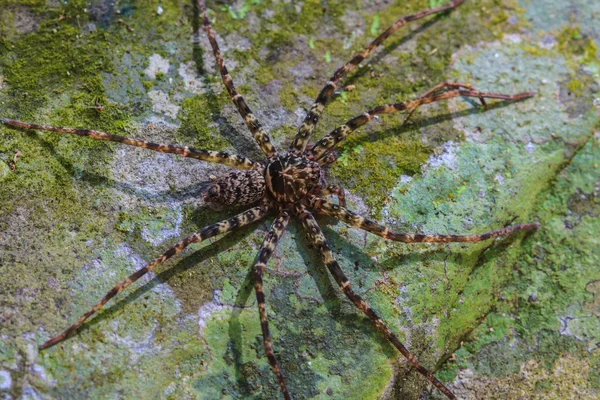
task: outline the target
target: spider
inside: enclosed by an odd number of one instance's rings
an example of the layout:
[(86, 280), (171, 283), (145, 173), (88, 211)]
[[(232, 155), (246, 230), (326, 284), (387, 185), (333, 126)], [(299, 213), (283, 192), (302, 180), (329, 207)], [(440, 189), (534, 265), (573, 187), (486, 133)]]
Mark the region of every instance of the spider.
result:
[[(236, 88), (222, 58), (203, 0), (198, 0), (205, 30), (225, 87), (238, 111), (265, 157), (264, 161), (254, 161), (243, 156), (176, 145), (158, 144), (93, 130), (48, 126), (3, 119), (2, 123), (6, 126), (74, 134), (100, 140), (112, 141), (165, 153), (172, 153), (209, 162), (223, 164), (236, 169), (213, 182), (204, 197), (207, 203), (216, 207), (231, 206), (253, 206), (240, 214), (208, 226), (178, 242), (152, 261), (112, 288), (105, 296), (63, 333), (51, 338), (38, 347), (43, 350), (64, 340), (111, 299), (161, 263), (177, 254), (190, 245), (234, 230), (262, 219), (270, 213), (275, 215), (256, 258), (253, 276), (265, 352), (285, 399), (291, 398), (281, 369), (274, 354), (267, 317), (262, 275), (278, 241), (293, 217), (299, 220), (323, 262), (345, 295), (408, 361), (415, 369), (450, 399), (455, 399), (455, 395), (425, 368), (378, 316), (376, 312), (353, 290), (351, 284), (337, 262), (313, 214), (323, 214), (386, 239), (406, 243), (429, 242), (477, 242), (519, 231), (532, 231), (539, 227), (538, 223), (519, 224), (477, 235), (446, 235), (397, 233), (378, 223), (356, 214), (345, 207), (344, 189), (326, 183), (323, 168), (335, 161), (334, 148), (349, 135), (381, 114), (405, 112), (404, 123), (422, 105), (457, 97), (476, 97), (486, 109), (486, 99), (516, 101), (532, 97), (532, 91), (513, 95), (483, 92), (463, 83), (443, 82), (416, 98), (398, 103), (378, 106), (348, 121), (313, 144), (308, 144), (327, 103), (334, 94), (342, 78), (353, 70), (393, 33), (408, 22), (457, 8), (465, 0), (454, 0), (444, 5), (419, 12), (399, 19), (351, 60), (335, 71), (320, 92), (301, 125), (287, 152), (279, 152)], [(332, 195), (337, 197), (337, 205), (324, 197)]]

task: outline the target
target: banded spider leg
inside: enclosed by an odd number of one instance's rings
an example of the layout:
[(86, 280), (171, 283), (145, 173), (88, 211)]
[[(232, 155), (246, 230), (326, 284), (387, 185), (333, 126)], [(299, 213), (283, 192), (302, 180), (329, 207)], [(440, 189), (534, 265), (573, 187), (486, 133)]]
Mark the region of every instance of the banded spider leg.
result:
[(390, 36), (409, 22), (413, 21), (438, 13), (451, 10), (462, 4), (465, 0), (453, 0), (447, 4), (400, 18), (348, 62), (336, 70), (319, 93), (314, 103), (305, 117), (289, 149), (299, 152), (304, 152), (311, 137), (320, 118), (323, 113), (326, 103), (330, 100), (338, 86), (340, 79), (353, 70)]
[(348, 121), (319, 140), (316, 144), (306, 151), (309, 158), (316, 160), (322, 165), (326, 163), (326, 155), (335, 148), (336, 145), (357, 129), (373, 120), (376, 115), (389, 114), (397, 112), (408, 111), (408, 113), (404, 120), (405, 123), (415, 110), (422, 105), (428, 104), (442, 100), (458, 97), (471, 97), (479, 99), (482, 104), (486, 107), (485, 98), (506, 100), (509, 101), (518, 101), (534, 96), (534, 92), (525, 92), (513, 95), (509, 95), (497, 93), (482, 92), (474, 89), (470, 86), (465, 84), (445, 82), (436, 86), (422, 96), (414, 99), (398, 103), (379, 106), (356, 117)]
[(250, 209), (233, 217), (208, 226), (198, 232), (183, 239), (171, 247), (161, 255), (132, 274), (127, 278), (116, 285), (98, 302), (87, 312), (80, 317), (77, 321), (62, 333), (56, 336), (51, 338), (38, 347), (41, 351), (64, 340), (74, 332), (91, 316), (107, 303), (111, 299), (154, 268), (168, 259), (179, 253), (191, 244), (200, 242), (208, 238), (221, 234), (233, 231), (241, 227), (262, 219), (266, 214), (269, 208), (265, 205), (261, 205)]

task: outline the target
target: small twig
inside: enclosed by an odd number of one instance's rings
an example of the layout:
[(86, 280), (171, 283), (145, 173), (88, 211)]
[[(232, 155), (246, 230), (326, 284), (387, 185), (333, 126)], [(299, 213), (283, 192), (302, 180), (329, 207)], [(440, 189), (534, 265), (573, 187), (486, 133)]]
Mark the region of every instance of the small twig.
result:
[(124, 24), (126, 28), (129, 32), (134, 32), (134, 29), (122, 19), (118, 19), (117, 22)]
[(22, 154), (21, 152), (17, 150), (13, 157), (13, 161), (8, 164), (11, 170), (14, 171), (16, 170), (16, 166), (18, 159), (18, 158), (22, 156)]

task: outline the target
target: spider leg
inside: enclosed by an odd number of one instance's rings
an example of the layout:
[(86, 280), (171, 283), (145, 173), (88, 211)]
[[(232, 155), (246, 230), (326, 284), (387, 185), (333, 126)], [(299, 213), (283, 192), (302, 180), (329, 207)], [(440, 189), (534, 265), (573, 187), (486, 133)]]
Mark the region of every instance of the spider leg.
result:
[(187, 146), (160, 144), (114, 135), (100, 131), (50, 126), (46, 125), (31, 124), (15, 120), (2, 119), (2, 124), (8, 126), (29, 129), (41, 130), (85, 136), (98, 140), (111, 141), (148, 149), (163, 153), (171, 153), (186, 157), (193, 158), (205, 161), (227, 165), (238, 169), (247, 170), (251, 169), (262, 170), (264, 166), (245, 157), (228, 153), (191, 148)]
[(522, 224), (510, 226), (481, 234), (469, 235), (435, 235), (398, 233), (391, 231), (386, 227), (359, 215), (343, 207), (334, 204), (313, 196), (309, 201), (309, 206), (343, 222), (358, 228), (372, 233), (387, 239), (406, 243), (427, 242), (478, 242), (491, 238), (505, 235), (520, 231), (531, 231), (539, 228), (541, 224), (537, 223)]
[[(321, 167), (325, 166), (330, 165), (336, 162), (338, 158), (338, 154), (335, 152), (330, 152), (325, 159), (319, 161), (321, 162), (319, 163)], [(312, 154), (311, 151), (314, 145), (308, 144), (305, 150), (305, 154)]]
[(367, 57), (390, 36), (407, 23), (437, 13), (453, 9), (458, 6), (466, 0), (454, 0), (445, 5), (416, 13), (399, 19), (385, 31), (374, 40), (350, 61), (335, 71), (318, 95), (314, 103), (305, 118), (295, 137), (290, 148), (300, 152), (304, 151), (309, 140), (312, 135), (327, 102), (333, 95), (338, 85), (340, 79), (350, 72)]
[[(424, 98), (429, 96), (434, 93), (446, 88), (457, 89), (466, 89), (472, 91), (476, 91), (476, 89), (470, 85), (446, 81), (436, 85), (419, 97)], [(410, 109), (403, 121), (404, 125), (412, 115), (419, 105), (417, 105)], [(487, 110), (488, 106), (486, 102), (484, 96), (478, 97), (484, 109)]]
[(421, 365), (414, 355), (409, 351), (391, 331), (370, 306), (357, 294), (351, 289), (351, 284), (341, 269), (328, 245), (325, 237), (311, 213), (305, 209), (300, 209), (299, 212), (302, 223), (312, 241), (319, 252), (324, 263), (342, 290), (352, 303), (366, 315), (379, 331), (381, 331), (386, 337), (412, 365), (417, 371), (427, 379), (450, 399), (456, 398), (452, 392), (447, 388), (425, 368)]
[(166, 260), (177, 254), (191, 244), (196, 243), (217, 235), (235, 230), (238, 228), (261, 219), (267, 213), (268, 209), (265, 205), (255, 207), (233, 217), (208, 226), (204, 228), (200, 231), (183, 239), (168, 249), (168, 250), (115, 286), (97, 303), (87, 312), (80, 317), (76, 322), (62, 333), (44, 342), (39, 348), (41, 350), (48, 348), (66, 339), (69, 335), (75, 331), (92, 315), (108, 302), (112, 298), (133, 283), (160, 264)]
[[(371, 121), (376, 115), (383, 114), (389, 114), (404, 111), (408, 111), (408, 115), (404, 121), (408, 119), (414, 110), (420, 106), (442, 100), (458, 97), (474, 97), (479, 99), (486, 108), (487, 106), (484, 99), (489, 98), (516, 101), (528, 98), (534, 96), (534, 92), (525, 92), (513, 95), (509, 95), (497, 93), (483, 92), (476, 90), (469, 86), (464, 84), (443, 82), (445, 83), (438, 85), (424, 95), (413, 99), (398, 103), (379, 106), (348, 121), (343, 125), (337, 128), (321, 139), (309, 150), (306, 151), (307, 156), (312, 159), (319, 160), (332, 150), (336, 145), (347, 137), (352, 132)], [(321, 165), (326, 161), (320, 161)]]
[(343, 188), (337, 185), (331, 184), (324, 188), (318, 187), (311, 191), (309, 195), (319, 196), (332, 195), (332, 194), (337, 196), (338, 200), (340, 206), (345, 207), (346, 205), (345, 193)]
[(270, 228), (259, 251), (255, 266), (254, 277), (254, 285), (258, 306), (265, 351), (268, 361), (276, 376), (285, 399), (289, 400), (290, 396), (285, 383), (282, 373), (275, 357), (270, 337), (265, 302), (265, 296), (263, 290), (263, 284), (262, 275), (279, 239), (285, 230), (290, 218), (287, 212), (284, 211), (275, 219)]
[(225, 65), (217, 42), (215, 33), (212, 27), (206, 11), (204, 0), (198, 0), (199, 9), (202, 10), (204, 27), (212, 48), (216, 62), (218, 66), (224, 84), (230, 96), (232, 101), (236, 106), (246, 125), (252, 134), (256, 142), (266, 156), (271, 159), (277, 156), (277, 151), (270, 141), (269, 137), (246, 103), (244, 99), (237, 91), (234, 85), (233, 80), (228, 71)]

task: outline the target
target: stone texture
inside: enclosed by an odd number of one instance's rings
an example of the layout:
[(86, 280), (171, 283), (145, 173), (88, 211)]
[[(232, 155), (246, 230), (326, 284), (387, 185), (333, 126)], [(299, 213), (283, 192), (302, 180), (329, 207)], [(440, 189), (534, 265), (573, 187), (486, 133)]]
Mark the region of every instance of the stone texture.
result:
[[(541, 231), (476, 245), (403, 245), (391, 243), (324, 218), (319, 218), (339, 260), (355, 287), (420, 359), (463, 398), (596, 398), (600, 387), (599, 228), (600, 159), (598, 113), (599, 72), (597, 6), (595, 1), (573, 0), (546, 7), (546, 1), (468, 1), (455, 12), (405, 27), (344, 83), (355, 90), (339, 90), (318, 130), (318, 136), (375, 105), (411, 97), (444, 80), (467, 82), (482, 90), (511, 93), (533, 89), (537, 96), (517, 104), (495, 103), (485, 112), (475, 102), (459, 99), (422, 108), (402, 127), (400, 115), (383, 116), (347, 140), (327, 178), (348, 188), (349, 206), (401, 231), (474, 234), (515, 222), (540, 221)], [(119, 281), (186, 234), (234, 213), (210, 211), (203, 203), (201, 193), (226, 168), (77, 137), (0, 128), (0, 398), (279, 398), (278, 386), (264, 356), (250, 270), (270, 219), (215, 241), (193, 246), (120, 295), (73, 337), (48, 351), (38, 352), (37, 345), (64, 329)], [(0, 118), (91, 128), (161, 142), (232, 151), (257, 159), (261, 156), (220, 82), (194, 6), (174, 0), (157, 2), (70, 1), (66, 4), (32, 0), (25, 5), (9, 0), (0, 0)], [(241, 1), (209, 3), (214, 26), (235, 82), (278, 146), (288, 146), (306, 109), (330, 73), (398, 17), (439, 2), (328, 1)], [(274, 347), (295, 398), (421, 398), (427, 384), (343, 297), (297, 226), (292, 223), (267, 269), (265, 284)]]

